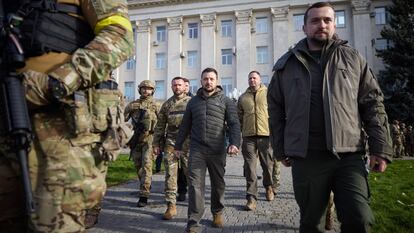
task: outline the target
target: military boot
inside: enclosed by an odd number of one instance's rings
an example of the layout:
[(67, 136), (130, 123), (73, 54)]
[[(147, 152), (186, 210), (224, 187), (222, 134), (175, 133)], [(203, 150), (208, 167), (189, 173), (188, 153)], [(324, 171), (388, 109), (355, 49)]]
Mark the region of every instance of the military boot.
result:
[(218, 214), (213, 214), (213, 221), (212, 226), (216, 228), (223, 228), (224, 224), (223, 216), (222, 213), (216, 213)]
[(247, 203), (245, 207), (247, 211), (254, 211), (256, 209), (257, 203), (256, 199), (252, 196), (249, 196), (247, 200)]
[(166, 211), (163, 216), (163, 219), (166, 220), (171, 220), (175, 215), (176, 217), (177, 213), (176, 205), (172, 203), (168, 203), (168, 206)]
[(266, 189), (266, 197), (267, 201), (271, 201), (274, 200), (274, 194), (272, 186), (267, 186)]
[(148, 198), (146, 197), (140, 197), (138, 203), (137, 202), (137, 207), (144, 207), (148, 204), (147, 203)]

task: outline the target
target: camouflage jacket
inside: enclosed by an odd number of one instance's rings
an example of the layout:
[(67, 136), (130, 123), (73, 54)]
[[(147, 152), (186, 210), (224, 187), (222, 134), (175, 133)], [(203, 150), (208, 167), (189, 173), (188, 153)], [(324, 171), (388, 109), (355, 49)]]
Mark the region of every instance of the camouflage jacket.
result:
[[(174, 147), (176, 138), (180, 127), (187, 104), (192, 97), (185, 95), (183, 97), (179, 98), (174, 95), (171, 97), (162, 105), (155, 130), (153, 146), (155, 147), (170, 146)], [(185, 144), (184, 148), (188, 148), (188, 139)]]
[(126, 106), (124, 113), (126, 122), (131, 118), (131, 122), (134, 127), (134, 134), (140, 134), (148, 136), (153, 134), (158, 117), (160, 106), (160, 104), (155, 101), (152, 96), (145, 98), (141, 96), (140, 99), (133, 101)]
[[(47, 82), (47, 75), (57, 79), (64, 84), (68, 94), (70, 94), (79, 89), (84, 90), (93, 87), (97, 83), (107, 80), (110, 72), (122, 64), (133, 52), (133, 38), (132, 27), (129, 20), (127, 2), (124, 0), (111, 1), (97, 0), (58, 0), (58, 2), (71, 4), (80, 6), (81, 12), (81, 16), (91, 27), (95, 35), (94, 39), (89, 42), (85, 47), (77, 49), (73, 54), (69, 54), (62, 52), (50, 52), (41, 56), (31, 57), (26, 60), (26, 65), (21, 71), (25, 77), (30, 77), (23, 81), (27, 90), (26, 97), (30, 106), (41, 106), (53, 104)], [(42, 77), (41, 74), (47, 74)]]

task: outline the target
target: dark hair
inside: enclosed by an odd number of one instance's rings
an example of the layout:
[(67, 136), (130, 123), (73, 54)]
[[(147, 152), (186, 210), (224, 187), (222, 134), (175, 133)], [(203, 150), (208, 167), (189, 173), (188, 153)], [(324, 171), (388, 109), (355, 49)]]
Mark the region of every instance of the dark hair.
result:
[(182, 77), (184, 78), (182, 78), (185, 83), (189, 83), (190, 82), (189, 79)]
[(212, 72), (216, 74), (217, 78), (218, 77), (218, 73), (217, 70), (216, 70), (213, 68), (207, 67), (209, 68), (206, 68), (202, 71), (201, 76), (202, 79), (204, 73), (208, 73)]
[(257, 75), (261, 76), (261, 75), (258, 71), (254, 70), (250, 72), (249, 72), (248, 76), (249, 78), (252, 73), (256, 73)]
[(335, 11), (333, 6), (328, 2), (317, 2), (313, 4), (305, 11), (304, 18), (304, 24), (305, 26), (307, 21), (308, 15), (308, 13), (311, 9), (316, 8), (329, 7), (334, 11)]
[(188, 82), (188, 79), (187, 79), (183, 77), (177, 76), (178, 77), (174, 77), (171, 81), (171, 83), (176, 80), (184, 80), (182, 81), (186, 82), (186, 79)]

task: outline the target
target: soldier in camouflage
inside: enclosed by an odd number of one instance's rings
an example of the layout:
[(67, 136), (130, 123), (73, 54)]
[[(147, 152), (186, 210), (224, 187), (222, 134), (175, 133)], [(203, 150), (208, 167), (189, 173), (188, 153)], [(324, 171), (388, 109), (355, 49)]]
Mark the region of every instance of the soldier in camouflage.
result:
[(406, 134), (405, 139), (406, 137), (406, 150), (407, 156), (414, 156), (414, 133), (410, 124), (407, 128)]
[(155, 91), (155, 84), (149, 80), (144, 80), (139, 84), (138, 89), (140, 94), (140, 98), (132, 102), (127, 105), (124, 112), (126, 122), (131, 118), (134, 131), (134, 135), (129, 143), (131, 150), (130, 155), (134, 162), (140, 184), (139, 190), (139, 200), (137, 204), (138, 207), (146, 207), (150, 192), (152, 173), (153, 160), (155, 159), (152, 148), (154, 130), (157, 122), (159, 108), (159, 104), (152, 98)]
[(399, 158), (403, 156), (402, 151), (403, 153), (403, 141), (402, 134), (400, 129), (399, 122), (398, 120), (394, 120), (393, 123), (392, 125), (391, 123), (391, 135), (393, 143), (394, 156), (397, 158)]
[[(108, 127), (106, 115), (98, 122), (87, 109), (95, 108), (95, 103), (90, 96), (104, 90), (110, 92), (114, 90), (107, 82), (108, 74), (124, 62), (133, 53), (133, 43), (132, 28), (128, 17), (127, 2), (120, 0), (59, 0), (48, 2), (56, 6), (52, 10), (39, 8), (29, 12), (46, 12), (53, 17), (56, 14), (67, 16), (72, 15), (60, 10), (67, 7), (77, 9), (74, 18), (84, 21), (92, 37), (84, 46), (79, 46), (72, 52), (50, 50), (49, 52), (35, 51), (26, 54), (26, 65), (20, 72), (25, 90), (34, 137), (28, 157), (29, 169), (35, 206), (35, 211), (29, 218), (29, 230), (23, 229), (26, 225), (25, 220), (23, 194), (20, 176), (20, 169), (8, 137), (0, 131), (0, 232), (85, 232), (85, 210), (96, 205), (105, 193), (106, 187), (102, 166), (106, 166), (107, 160), (111, 153), (103, 146)], [(13, 9), (23, 8), (22, 1), (7, 1), (7, 7), (13, 8), (12, 4), (22, 4)], [(22, 33), (33, 28), (25, 27)], [(30, 23), (30, 20), (23, 20), (23, 23)], [(102, 123), (99, 127), (95, 123)], [(114, 99), (119, 103), (120, 99)]]
[(176, 207), (177, 185), (178, 169), (182, 168), (186, 179), (187, 178), (188, 168), (188, 155), (189, 143), (188, 138), (185, 142), (183, 148), (184, 153), (180, 157), (176, 157), (174, 153), (174, 148), (176, 139), (187, 104), (191, 98), (187, 95), (184, 78), (180, 77), (176, 77), (172, 79), (171, 86), (174, 95), (171, 97), (162, 105), (155, 131), (153, 146), (155, 155), (159, 153), (161, 149), (159, 142), (165, 141), (164, 152), (165, 156), (164, 161), (166, 173), (165, 178), (165, 198), (167, 202), (167, 209), (163, 216), (164, 220), (171, 220), (177, 213)]

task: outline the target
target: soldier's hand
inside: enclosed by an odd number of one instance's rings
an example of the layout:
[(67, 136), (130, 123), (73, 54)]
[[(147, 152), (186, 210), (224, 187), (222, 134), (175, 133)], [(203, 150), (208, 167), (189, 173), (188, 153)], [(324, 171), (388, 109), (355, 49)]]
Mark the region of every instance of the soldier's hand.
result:
[(177, 158), (177, 159), (181, 158), (181, 157), (183, 153), (183, 151), (177, 150), (175, 150), (174, 153), (175, 158)]
[(55, 99), (57, 100), (62, 99), (62, 98), (67, 96), (68, 94), (68, 92), (64, 84), (60, 81), (54, 78), (49, 76), (48, 82), (48, 86), (51, 93), (54, 98)]
[(376, 155), (371, 155), (370, 158), (370, 162), (369, 164), (371, 171), (376, 172), (377, 172), (381, 173), (385, 171), (387, 166), (387, 161), (384, 159)]
[(29, 70), (22, 73), (22, 82), (25, 89), (25, 95), (29, 105), (29, 107), (42, 106), (46, 105), (50, 103), (52, 99), (48, 90), (48, 77), (46, 74), (30, 70)]
[(227, 149), (227, 153), (231, 155), (236, 155), (238, 154), (239, 150), (235, 145), (230, 145)]
[(290, 161), (289, 157), (284, 158), (286, 159), (281, 160), (281, 163), (286, 167), (291, 167), (292, 166), (291, 159)]
[(153, 149), (153, 153), (156, 157), (159, 153), (160, 155), (160, 147), (156, 146), (154, 146)]

